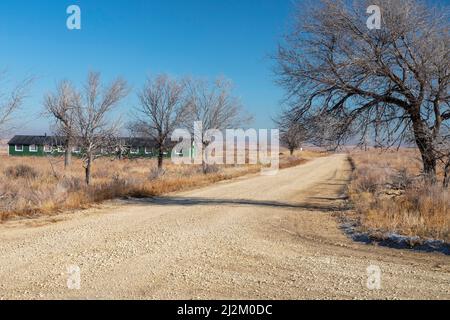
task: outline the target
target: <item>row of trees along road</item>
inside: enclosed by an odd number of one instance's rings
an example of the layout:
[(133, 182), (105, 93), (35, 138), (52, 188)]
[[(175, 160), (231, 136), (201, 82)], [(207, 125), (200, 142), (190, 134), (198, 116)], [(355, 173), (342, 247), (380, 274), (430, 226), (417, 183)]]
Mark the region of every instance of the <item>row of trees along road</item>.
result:
[[(203, 124), (203, 131), (214, 129), (222, 130), (243, 124), (247, 120), (238, 99), (232, 96), (232, 89), (229, 81), (223, 80), (218, 80), (212, 83), (206, 81), (189, 79), (173, 79), (166, 75), (160, 75), (149, 79), (137, 95), (139, 103), (134, 109), (132, 122), (127, 125), (134, 136), (149, 138), (154, 141), (158, 152), (158, 169), (162, 170), (164, 155), (171, 147), (171, 133), (178, 128), (184, 128), (193, 133), (193, 125), (196, 120)], [(92, 165), (100, 150), (108, 150), (121, 153), (123, 148), (117, 138), (124, 124), (121, 118), (114, 121), (110, 121), (110, 113), (130, 92), (129, 88), (124, 80), (118, 79), (105, 87), (101, 85), (100, 74), (91, 72), (83, 89), (79, 91), (70, 81), (62, 81), (54, 92), (47, 94), (44, 100), (45, 114), (55, 120), (55, 131), (57, 135), (64, 138), (65, 156), (65, 167), (71, 166), (71, 151), (74, 144), (80, 147), (86, 178), (86, 183), (90, 185), (91, 179)], [(202, 134), (201, 140), (205, 147), (209, 143)], [(207, 165), (203, 160), (203, 171), (207, 172)]]
[[(444, 185), (448, 186), (450, 182), (450, 95), (449, 91), (450, 75), (450, 23), (448, 6), (435, 7), (429, 2), (414, 0), (375, 0), (365, 1), (319, 0), (307, 5), (303, 2), (299, 4), (292, 30), (280, 44), (276, 58), (278, 82), (286, 91), (289, 108), (286, 113), (290, 118), (308, 128), (309, 140), (331, 143), (338, 146), (358, 136), (362, 142), (369, 132), (376, 133), (377, 143), (387, 147), (414, 142), (421, 153), (424, 175), (429, 182), (437, 183), (437, 167), (440, 163), (444, 169)], [(381, 29), (368, 30), (366, 10), (371, 5), (378, 5), (382, 11)]]
[[(193, 138), (202, 143), (204, 149), (210, 142), (204, 133), (209, 130), (223, 130), (246, 124), (250, 119), (245, 113), (238, 99), (232, 95), (232, 87), (230, 82), (222, 78), (212, 82), (187, 78), (183, 79), (172, 79), (165, 75), (160, 75), (153, 79), (149, 79), (139, 94), (140, 105), (136, 110), (135, 121), (131, 123), (130, 130), (139, 136), (150, 137), (156, 142), (159, 153), (158, 158), (158, 168), (161, 169), (163, 164), (163, 153), (170, 148), (170, 135), (176, 128), (183, 128), (188, 130)], [(200, 137), (195, 136), (194, 123), (201, 123)], [(202, 166), (205, 174), (207, 171), (207, 165), (202, 152)]]

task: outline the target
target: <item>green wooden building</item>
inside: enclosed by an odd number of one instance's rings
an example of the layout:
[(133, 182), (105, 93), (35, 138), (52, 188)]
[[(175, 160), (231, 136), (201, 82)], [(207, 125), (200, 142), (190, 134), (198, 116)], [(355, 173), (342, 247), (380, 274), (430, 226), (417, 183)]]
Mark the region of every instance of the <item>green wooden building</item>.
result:
[[(41, 136), (15, 135), (8, 143), (9, 156), (33, 156), (37, 157), (52, 156), (61, 156), (65, 154), (64, 142), (64, 138), (53, 136)], [(152, 158), (158, 156), (158, 151), (155, 143), (152, 139), (128, 137), (117, 138), (117, 146), (116, 150), (109, 150), (102, 148), (96, 152), (106, 155), (116, 153), (120, 147), (123, 156), (131, 158)], [(177, 153), (177, 155), (187, 157), (193, 157), (193, 147), (189, 148), (185, 148)], [(77, 156), (81, 154), (81, 149), (75, 142), (72, 151), (73, 156)], [(171, 157), (171, 152), (166, 152), (163, 154), (167, 157)]]

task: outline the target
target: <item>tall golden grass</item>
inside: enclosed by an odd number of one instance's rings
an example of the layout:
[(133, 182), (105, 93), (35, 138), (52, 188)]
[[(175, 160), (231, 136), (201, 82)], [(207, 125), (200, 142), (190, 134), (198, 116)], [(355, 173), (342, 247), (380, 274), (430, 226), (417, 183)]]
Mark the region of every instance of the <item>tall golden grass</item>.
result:
[(419, 155), (415, 149), (403, 149), (398, 152), (381, 152), (374, 150), (366, 152), (356, 152), (351, 155), (355, 168), (349, 192), (359, 215), (361, 227), (366, 231), (386, 233), (391, 232), (408, 236), (418, 236), (424, 239), (430, 238), (450, 241), (450, 192), (439, 185), (434, 186), (426, 185), (420, 175), (421, 165)]
[[(52, 215), (62, 211), (87, 208), (93, 204), (112, 199), (126, 197), (146, 197), (157, 196), (176, 191), (203, 186), (223, 180), (235, 178), (246, 174), (257, 173), (262, 169), (260, 165), (213, 166), (208, 174), (204, 174), (200, 165), (175, 165), (169, 160), (165, 162), (163, 174), (157, 174), (157, 161), (152, 159), (114, 160), (104, 158), (96, 160), (93, 167), (92, 184), (87, 187), (84, 182), (84, 172), (81, 161), (76, 158), (68, 170), (64, 170), (62, 159), (54, 158), (16, 158), (5, 156), (0, 156), (0, 222), (15, 217), (31, 217), (39, 215)], [(303, 163), (305, 159), (297, 157), (282, 157), (280, 167), (285, 168)], [(314, 157), (314, 153), (304, 154), (308, 157)]]

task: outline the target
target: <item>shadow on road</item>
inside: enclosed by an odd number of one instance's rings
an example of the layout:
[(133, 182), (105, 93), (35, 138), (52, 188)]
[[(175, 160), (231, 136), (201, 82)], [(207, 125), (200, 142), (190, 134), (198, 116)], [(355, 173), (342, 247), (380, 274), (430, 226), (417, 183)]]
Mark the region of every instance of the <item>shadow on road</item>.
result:
[[(225, 199), (211, 198), (191, 197), (187, 198), (179, 197), (156, 197), (154, 198), (131, 199), (127, 200), (135, 204), (142, 204), (167, 205), (190, 206), (196, 206), (200, 205), (209, 206), (214, 206), (218, 205), (223, 206), (249, 206), (266, 207), (290, 209), (295, 209), (325, 212), (333, 212), (347, 210), (344, 206), (336, 204), (315, 203), (310, 201), (306, 202), (297, 202), (293, 203), (289, 202), (269, 201), (259, 200), (237, 199)], [(342, 200), (342, 198), (325, 198), (313, 197), (312, 200)]]

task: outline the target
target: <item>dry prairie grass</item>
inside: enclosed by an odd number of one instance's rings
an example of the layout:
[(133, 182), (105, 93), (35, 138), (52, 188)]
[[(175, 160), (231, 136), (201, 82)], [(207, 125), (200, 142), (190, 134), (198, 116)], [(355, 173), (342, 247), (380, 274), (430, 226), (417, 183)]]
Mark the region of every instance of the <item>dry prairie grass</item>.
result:
[(440, 186), (426, 186), (420, 176), (421, 164), (417, 151), (410, 149), (404, 149), (398, 152), (384, 152), (374, 151), (353, 153), (351, 157), (355, 165), (355, 169), (349, 191), (358, 213), (361, 227), (365, 230), (375, 234), (391, 232), (407, 236), (418, 236), (424, 239), (431, 238), (450, 242), (450, 191), (444, 189)]
[[(235, 178), (243, 175), (260, 172), (261, 165), (219, 166), (213, 167), (207, 175), (203, 174), (201, 166), (193, 165), (173, 165), (170, 160), (165, 162), (164, 171), (162, 175), (157, 174), (157, 160), (149, 159), (121, 160), (99, 159), (94, 163), (92, 176), (93, 182), (89, 187), (84, 184), (84, 172), (81, 161), (76, 158), (69, 170), (64, 170), (62, 159), (34, 158), (17, 158), (2, 156), (0, 160), (0, 222), (13, 217), (31, 217), (39, 215), (52, 215), (62, 211), (87, 208), (93, 204), (112, 199), (124, 197), (149, 197), (206, 185), (220, 181)], [(304, 159), (297, 157), (282, 157), (280, 167), (284, 168), (304, 163)]]

